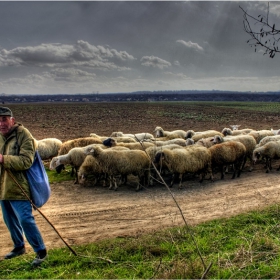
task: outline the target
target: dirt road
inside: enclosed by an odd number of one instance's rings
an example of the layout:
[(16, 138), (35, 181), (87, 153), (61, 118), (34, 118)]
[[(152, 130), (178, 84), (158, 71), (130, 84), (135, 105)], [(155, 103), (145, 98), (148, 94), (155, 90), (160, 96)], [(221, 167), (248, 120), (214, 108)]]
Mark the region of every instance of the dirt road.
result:
[[(133, 184), (120, 187), (118, 191), (111, 191), (104, 187), (84, 188), (78, 185), (74, 185), (72, 181), (51, 184), (52, 192), (50, 200), (41, 210), (56, 228), (69, 245), (84, 244), (98, 240), (114, 237), (135, 236), (143, 233), (183, 224), (183, 220), (171, 195), (164, 185), (159, 185), (145, 189), (139, 192), (135, 192)], [(196, 180), (185, 181), (182, 191), (175, 187), (171, 189), (176, 200), (180, 206), (189, 225), (192, 225), (216, 218), (227, 217), (255, 209), (260, 209), (266, 206), (280, 201), (280, 186), (279, 173), (274, 169), (267, 175), (260, 164), (253, 172), (244, 171), (239, 178), (232, 180), (229, 173), (223, 181), (218, 178), (213, 182), (205, 181), (201, 184)], [(52, 228), (40, 214), (35, 211), (36, 219), (48, 248), (63, 247), (65, 245)], [(0, 259), (13, 247), (1, 216), (0, 221)], [(31, 247), (27, 243), (27, 251), (32, 252)]]

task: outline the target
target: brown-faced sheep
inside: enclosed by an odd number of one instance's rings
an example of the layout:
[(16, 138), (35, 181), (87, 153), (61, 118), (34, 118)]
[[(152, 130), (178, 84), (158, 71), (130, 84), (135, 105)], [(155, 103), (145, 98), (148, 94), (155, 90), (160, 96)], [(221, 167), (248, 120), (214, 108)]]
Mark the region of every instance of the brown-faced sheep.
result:
[[(260, 147), (256, 148), (253, 152), (253, 160), (255, 164), (260, 158), (262, 158), (266, 160), (266, 173), (269, 173), (272, 168), (271, 163), (272, 159), (280, 159), (280, 141), (271, 141), (273, 142), (269, 142)], [(280, 168), (280, 164), (279, 167), (277, 169), (279, 172)]]
[(225, 178), (224, 177), (224, 167), (232, 163), (234, 167), (234, 171), (232, 177), (233, 180), (237, 174), (237, 178), (238, 177), (240, 176), (242, 164), (246, 155), (246, 149), (244, 145), (242, 143), (234, 141), (227, 141), (229, 142), (225, 142), (218, 144), (216, 144), (209, 148), (209, 149), (211, 153), (212, 170), (217, 167), (220, 169), (221, 175), (221, 179)]
[(141, 184), (148, 184), (149, 180), (150, 168), (150, 160), (145, 151), (137, 150), (116, 150), (108, 149), (104, 150), (99, 147), (95, 147), (88, 153), (96, 158), (100, 165), (104, 173), (108, 175), (110, 183), (109, 189), (112, 189), (113, 186), (116, 191), (118, 186), (116, 179), (117, 175), (126, 176), (132, 174), (138, 177), (137, 191), (142, 188)]
[(200, 182), (202, 182), (206, 174), (209, 173), (212, 179), (211, 160), (211, 154), (207, 148), (193, 145), (184, 148), (169, 150), (171, 149), (164, 149), (156, 154), (154, 161), (156, 167), (160, 167), (164, 163), (173, 175), (170, 187), (172, 187), (177, 175), (179, 175), (179, 188), (182, 188), (182, 181), (184, 173), (190, 173), (195, 174), (200, 173), (201, 177), (200, 178)]

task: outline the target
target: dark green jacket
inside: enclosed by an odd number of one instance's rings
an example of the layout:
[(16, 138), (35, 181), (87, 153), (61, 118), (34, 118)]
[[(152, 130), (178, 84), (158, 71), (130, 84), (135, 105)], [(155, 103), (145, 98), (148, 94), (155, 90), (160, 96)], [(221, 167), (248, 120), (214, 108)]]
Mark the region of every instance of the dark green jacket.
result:
[[(34, 139), (29, 131), (20, 124), (16, 123), (10, 134), (7, 138), (0, 134), (0, 153), (3, 154), (4, 159), (4, 163), (0, 165), (0, 200), (26, 200), (26, 197), (8, 173), (7, 170), (10, 170), (14, 177), (24, 190), (26, 194), (30, 197), (30, 192), (28, 182), (26, 178), (24, 170), (30, 169), (34, 159), (35, 151)], [(19, 150), (17, 155), (16, 140), (16, 134), (18, 139)]]

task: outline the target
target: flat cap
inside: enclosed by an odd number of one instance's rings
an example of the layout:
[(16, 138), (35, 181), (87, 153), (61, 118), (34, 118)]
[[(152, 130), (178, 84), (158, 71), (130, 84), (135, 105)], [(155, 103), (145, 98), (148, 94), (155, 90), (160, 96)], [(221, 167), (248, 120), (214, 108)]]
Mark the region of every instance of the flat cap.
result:
[(12, 117), (13, 116), (12, 112), (9, 108), (5, 107), (0, 107), (0, 116), (11, 116)]

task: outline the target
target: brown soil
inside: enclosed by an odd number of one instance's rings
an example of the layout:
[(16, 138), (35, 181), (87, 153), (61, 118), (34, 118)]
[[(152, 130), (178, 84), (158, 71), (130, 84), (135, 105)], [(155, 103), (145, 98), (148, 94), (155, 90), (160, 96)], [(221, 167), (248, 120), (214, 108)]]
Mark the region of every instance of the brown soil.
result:
[[(279, 118), (277, 114), (269, 113), (260, 113), (223, 108), (197, 106), (175, 105), (124, 103), (115, 104), (103, 103), (99, 104), (51, 104), (10, 105), (18, 122), (27, 127), (37, 139), (55, 137), (64, 141), (75, 138), (88, 136), (92, 132), (108, 136), (114, 131), (121, 131), (125, 133), (152, 132), (158, 124), (167, 130), (180, 129), (186, 130), (191, 129), (198, 130), (215, 129), (219, 131), (232, 124), (241, 124), (241, 128), (250, 127), (256, 129), (267, 129), (279, 127)], [(144, 233), (184, 224), (180, 212), (167, 188), (162, 183), (135, 193), (135, 183), (132, 179), (127, 184), (122, 186), (116, 191), (111, 191), (106, 187), (98, 186), (86, 188), (76, 184), (72, 181), (51, 184), (52, 194), (50, 200), (40, 209), (70, 246), (88, 243), (103, 239), (114, 237), (136, 236)], [(214, 182), (207, 180), (200, 184), (197, 178), (188, 179), (184, 180), (184, 187), (180, 191), (176, 186), (170, 189), (180, 207), (188, 224), (192, 225), (216, 218), (228, 217), (252, 210), (256, 210), (280, 201), (280, 191), (279, 174), (276, 170), (276, 161), (272, 171), (266, 174), (262, 164), (257, 164), (251, 173), (246, 167), (239, 178), (231, 180), (231, 174), (227, 174), (224, 180), (220, 180), (217, 173)], [(66, 246), (59, 237), (38, 211), (33, 211), (48, 249)], [(12, 243), (1, 216), (0, 221), (0, 259), (12, 248)], [(182, 114), (201, 117), (181, 118)], [(28, 243), (27, 250), (32, 251)]]

